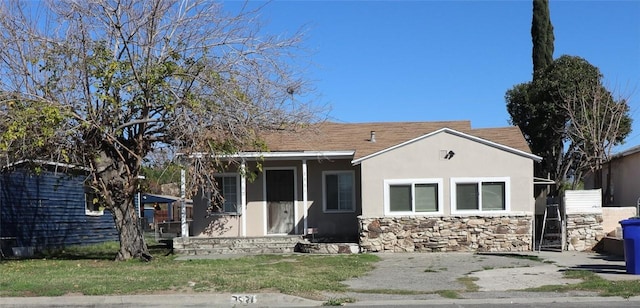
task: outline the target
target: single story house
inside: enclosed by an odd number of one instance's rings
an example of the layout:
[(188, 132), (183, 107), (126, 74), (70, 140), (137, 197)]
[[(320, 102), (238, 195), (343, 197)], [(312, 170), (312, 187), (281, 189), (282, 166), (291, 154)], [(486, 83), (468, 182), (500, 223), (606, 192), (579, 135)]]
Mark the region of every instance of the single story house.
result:
[(640, 178), (640, 144), (613, 155), (609, 161), (603, 166), (601, 174), (602, 178), (600, 182), (603, 186), (598, 188), (593, 174), (586, 175), (585, 184), (585, 189), (602, 188), (603, 192), (603, 201), (604, 205), (621, 207), (636, 206), (640, 203), (640, 183), (636, 179)]
[[(146, 193), (141, 195), (140, 200), (143, 209), (141, 217), (144, 224), (145, 230), (155, 230), (160, 237), (167, 232), (170, 236), (180, 234), (181, 224), (180, 212), (181, 208), (181, 198), (175, 196), (155, 194)], [(186, 206), (185, 206), (187, 221), (189, 224), (192, 220), (192, 200), (186, 199)]]
[(35, 252), (47, 249), (60, 248), (65, 246), (87, 244), (118, 240), (118, 235), (111, 213), (93, 202), (92, 193), (85, 188), (86, 173), (80, 168), (52, 162), (40, 162), (41, 170), (37, 172), (25, 167), (26, 161), (2, 169), (0, 176), (0, 247), (4, 256), (27, 256)]
[[(214, 176), (224, 201), (218, 202), (206, 191), (193, 198), (193, 221), (190, 226), (190, 235), (202, 237), (258, 237), (313, 234), (317, 238), (358, 242), (362, 251), (520, 251), (531, 250), (533, 241), (534, 199), (533, 163), (542, 159), (532, 154), (518, 127), (472, 129), (469, 121), (444, 121), (440, 122), (341, 123), (327, 122), (310, 126), (295, 132), (282, 132), (264, 136), (269, 152), (247, 150), (223, 159), (238, 160), (238, 169), (227, 169)], [(208, 213), (211, 202), (215, 202), (216, 213)]]

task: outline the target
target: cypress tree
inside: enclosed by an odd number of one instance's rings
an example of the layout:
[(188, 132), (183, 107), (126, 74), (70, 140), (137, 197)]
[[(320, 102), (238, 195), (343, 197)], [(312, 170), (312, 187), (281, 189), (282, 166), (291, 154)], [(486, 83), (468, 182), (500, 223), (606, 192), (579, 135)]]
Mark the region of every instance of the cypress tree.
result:
[(549, 4), (548, 0), (533, 0), (533, 14), (531, 31), (533, 47), (532, 49), (533, 69), (534, 80), (537, 72), (545, 68), (553, 62), (554, 40), (553, 27), (550, 19)]

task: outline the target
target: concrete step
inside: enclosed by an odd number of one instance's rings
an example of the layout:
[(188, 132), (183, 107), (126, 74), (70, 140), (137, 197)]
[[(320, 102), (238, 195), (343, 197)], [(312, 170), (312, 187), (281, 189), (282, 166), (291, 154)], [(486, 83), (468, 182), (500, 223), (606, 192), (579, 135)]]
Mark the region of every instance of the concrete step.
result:
[[(226, 248), (231, 249), (238, 249), (265, 248), (296, 247), (297, 243), (249, 243), (225, 244), (215, 244), (193, 243), (177, 246), (178, 248), (183, 249), (222, 249)], [(174, 244), (174, 249), (176, 246)]]
[(358, 243), (308, 243), (300, 243), (298, 247), (299, 251), (304, 253), (319, 254), (336, 254), (340, 253), (343, 254), (359, 253), (359, 247)]
[(240, 253), (245, 254), (280, 253), (291, 253), (295, 251), (296, 245), (300, 242), (306, 242), (299, 236), (285, 236), (281, 237), (262, 237), (240, 238), (202, 238), (198, 237), (188, 238), (175, 238), (173, 243), (174, 251), (181, 254), (192, 255), (221, 254), (227, 253), (230, 254), (236, 254)]
[(262, 240), (264, 241), (250, 240), (218, 241), (214, 240), (185, 239), (176, 238), (174, 241), (174, 245), (176, 244), (185, 246), (192, 245), (199, 245), (222, 246), (227, 246), (225, 247), (248, 245), (248, 246), (265, 245), (291, 244), (295, 244), (303, 240), (300, 238), (293, 240), (288, 239), (286, 240)]
[(194, 248), (194, 249), (175, 250), (175, 252), (180, 254), (187, 255), (204, 255), (227, 254), (278, 254), (295, 253), (295, 247), (284, 247), (282, 248), (223, 248), (201, 249)]

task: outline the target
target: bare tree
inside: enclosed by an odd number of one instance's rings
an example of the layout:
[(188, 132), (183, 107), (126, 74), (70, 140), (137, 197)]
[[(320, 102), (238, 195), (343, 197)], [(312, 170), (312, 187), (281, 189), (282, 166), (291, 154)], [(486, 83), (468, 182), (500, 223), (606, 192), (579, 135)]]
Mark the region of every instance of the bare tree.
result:
[(603, 165), (610, 159), (612, 150), (614, 146), (621, 143), (623, 139), (629, 132), (631, 124), (631, 119), (628, 115), (629, 111), (629, 106), (626, 99), (622, 98), (614, 99), (610, 91), (598, 82), (588, 87), (578, 87), (571, 93), (564, 95), (562, 107), (569, 119), (567, 123), (567, 135), (570, 146), (567, 152), (571, 157), (571, 164), (576, 173), (574, 178), (579, 179), (587, 172), (595, 175), (595, 186), (601, 188), (603, 183), (601, 173)]
[(554, 190), (559, 191), (572, 180), (574, 185), (582, 180), (582, 174), (590, 168), (596, 169), (600, 168), (602, 159), (607, 159), (612, 146), (622, 143), (631, 130), (631, 120), (628, 107), (625, 100), (615, 101), (609, 91), (602, 82), (603, 76), (599, 69), (591, 64), (587, 60), (577, 56), (562, 55), (541, 71), (536, 72), (537, 76), (532, 82), (517, 85), (506, 93), (507, 107), (512, 123), (520, 127), (533, 152), (543, 157), (543, 164), (536, 164), (536, 176), (549, 177), (557, 183)]
[[(303, 34), (298, 32), (290, 36), (271, 36), (263, 34), (256, 12), (245, 8), (238, 14), (226, 14), (216, 2), (203, 0), (55, 0), (44, 6), (40, 3), (5, 1), (0, 4), (0, 75), (0, 134), (0, 148), (8, 162), (29, 158), (49, 158), (89, 167), (91, 173), (87, 183), (99, 196), (105, 207), (113, 213), (121, 244), (117, 259), (150, 258), (133, 203), (137, 180), (144, 158), (155, 149), (162, 148), (170, 153), (233, 153), (247, 147), (262, 148), (260, 136), (263, 131), (289, 129), (299, 124), (314, 121), (315, 113), (311, 104), (298, 102), (293, 97), (306, 97), (310, 89), (295, 61)], [(193, 185), (206, 182), (206, 175), (214, 172), (215, 163), (206, 163), (193, 170)]]

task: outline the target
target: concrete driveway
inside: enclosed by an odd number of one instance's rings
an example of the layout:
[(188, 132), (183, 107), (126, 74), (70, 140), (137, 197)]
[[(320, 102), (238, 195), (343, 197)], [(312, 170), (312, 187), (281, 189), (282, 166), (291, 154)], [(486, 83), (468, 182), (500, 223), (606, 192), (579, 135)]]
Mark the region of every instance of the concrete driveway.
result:
[(532, 267), (540, 264), (540, 262), (523, 259), (512, 258), (497, 256), (488, 256), (466, 253), (387, 253), (378, 255), (382, 260), (376, 264), (376, 268), (366, 276), (345, 281), (349, 288), (356, 290), (403, 290), (429, 292), (448, 290), (465, 290), (465, 285), (458, 281), (458, 278), (464, 277), (469, 273), (507, 267)]
[[(353, 292), (342, 294), (326, 294), (330, 297), (354, 297), (358, 302), (400, 299), (443, 299), (438, 293), (445, 291), (455, 291), (463, 298), (500, 298), (590, 296), (597, 296), (597, 293), (578, 291), (563, 293), (548, 292), (543, 295), (537, 292), (529, 292), (523, 290), (548, 285), (560, 285), (577, 283), (581, 280), (564, 278), (563, 272), (569, 269), (591, 270), (606, 279), (613, 280), (639, 280), (640, 276), (626, 274), (624, 260), (587, 252), (542, 252), (503, 254), (442, 253), (393, 253), (377, 254), (382, 260), (376, 264), (376, 268), (365, 276), (344, 281)], [(478, 287), (478, 291), (469, 292), (459, 278), (469, 277)], [(530, 260), (522, 256), (534, 256), (544, 261)]]

